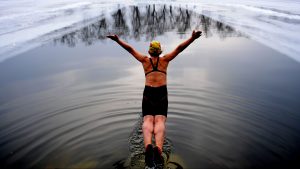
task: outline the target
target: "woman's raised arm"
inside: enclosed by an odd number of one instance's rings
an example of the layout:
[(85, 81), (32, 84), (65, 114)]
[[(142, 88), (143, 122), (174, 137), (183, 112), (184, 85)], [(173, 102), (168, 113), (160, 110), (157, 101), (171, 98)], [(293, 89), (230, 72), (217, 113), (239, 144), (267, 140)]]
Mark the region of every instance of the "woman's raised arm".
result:
[(131, 46), (129, 44), (122, 40), (116, 35), (107, 35), (109, 36), (105, 36), (113, 40), (119, 44), (121, 46), (135, 57), (138, 61), (143, 62), (144, 62), (144, 61), (146, 57), (147, 56), (145, 56), (141, 53), (136, 50)]
[(195, 29), (192, 33), (192, 36), (188, 39), (183, 42), (179, 45), (171, 52), (165, 55), (164, 58), (165, 60), (170, 61), (173, 59), (188, 46), (196, 39), (200, 37), (202, 33), (201, 31), (195, 31)]

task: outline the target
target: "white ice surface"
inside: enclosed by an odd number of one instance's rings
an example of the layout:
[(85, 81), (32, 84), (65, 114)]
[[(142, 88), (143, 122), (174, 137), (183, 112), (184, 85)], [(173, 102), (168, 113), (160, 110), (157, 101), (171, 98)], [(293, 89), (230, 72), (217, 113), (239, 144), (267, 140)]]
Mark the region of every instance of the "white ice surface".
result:
[(127, 5), (143, 4), (147, 3), (170, 4), (188, 8), (222, 22), (231, 26), (237, 30), (245, 34), (250, 38), (274, 49), (300, 62), (300, 37), (299, 33), (300, 29), (300, 0), (294, 0), (222, 0), (154, 0), (150, 1), (140, 0), (123, 0), (119, 1), (97, 0), (4, 0), (0, 0), (0, 62), (25, 51), (41, 45), (55, 37), (65, 33), (62, 29), (66, 27), (72, 27), (76, 28), (76, 24), (83, 21), (90, 22), (101, 15), (105, 11), (113, 10), (117, 8), (118, 4)]

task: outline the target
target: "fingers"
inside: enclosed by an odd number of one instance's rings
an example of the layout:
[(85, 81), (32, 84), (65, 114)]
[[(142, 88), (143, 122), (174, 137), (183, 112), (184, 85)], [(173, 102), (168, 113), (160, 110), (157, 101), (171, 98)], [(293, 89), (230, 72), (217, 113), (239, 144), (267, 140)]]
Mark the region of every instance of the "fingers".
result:
[(193, 30), (192, 35), (201, 35), (202, 33), (202, 31), (198, 30), (200, 31), (196, 30)]
[(202, 35), (202, 31), (200, 31), (196, 32), (199, 34), (200, 37)]
[(202, 33), (202, 31), (194, 30), (193, 29), (192, 36), (195, 40), (196, 39), (200, 37)]
[(201, 35), (202, 31), (198, 30), (193, 30), (193, 33), (195, 33), (199, 34), (200, 33)]
[(107, 35), (106, 37), (111, 39), (115, 41), (119, 40), (118, 39), (118, 36), (116, 35)]

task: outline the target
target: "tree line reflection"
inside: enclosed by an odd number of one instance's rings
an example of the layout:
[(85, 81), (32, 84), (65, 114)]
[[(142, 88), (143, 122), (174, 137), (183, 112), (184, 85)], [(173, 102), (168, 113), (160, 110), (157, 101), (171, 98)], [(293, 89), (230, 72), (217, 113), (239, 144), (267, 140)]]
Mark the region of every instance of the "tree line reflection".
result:
[(193, 29), (201, 29), (205, 37), (210, 37), (216, 34), (223, 39), (227, 37), (238, 36), (242, 35), (229, 26), (217, 21), (215, 21), (208, 17), (196, 13), (191, 10), (164, 5), (149, 5), (145, 6), (132, 6), (120, 8), (118, 9), (110, 15), (112, 17), (105, 17), (94, 23), (84, 27), (78, 30), (64, 35), (54, 40), (55, 43), (62, 43), (72, 47), (76, 45), (76, 43), (81, 42), (85, 43), (86, 45), (90, 45), (96, 41), (106, 39), (106, 35), (110, 34), (110, 33), (119, 35), (121, 38), (125, 39), (132, 38), (139, 41), (143, 36), (146, 41), (152, 40), (157, 36), (162, 35), (166, 32), (175, 31), (182, 37)]

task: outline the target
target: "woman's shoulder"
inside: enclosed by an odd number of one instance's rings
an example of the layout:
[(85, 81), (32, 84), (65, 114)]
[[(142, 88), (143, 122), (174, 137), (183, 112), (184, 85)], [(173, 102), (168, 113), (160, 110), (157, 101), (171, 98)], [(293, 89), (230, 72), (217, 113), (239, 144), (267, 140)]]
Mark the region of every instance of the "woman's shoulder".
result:
[(161, 57), (160, 55), (160, 61), (169, 62), (166, 58), (166, 55), (162, 55)]

